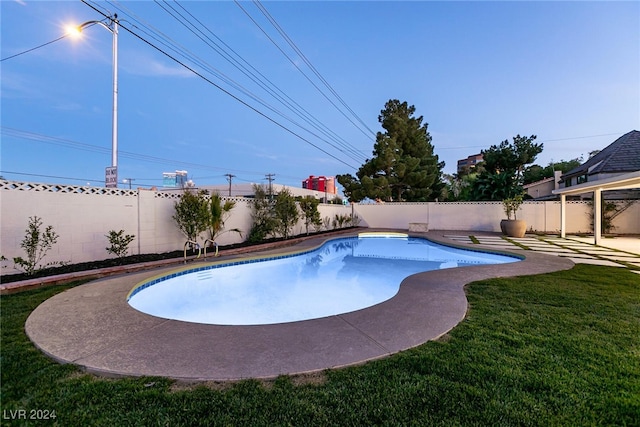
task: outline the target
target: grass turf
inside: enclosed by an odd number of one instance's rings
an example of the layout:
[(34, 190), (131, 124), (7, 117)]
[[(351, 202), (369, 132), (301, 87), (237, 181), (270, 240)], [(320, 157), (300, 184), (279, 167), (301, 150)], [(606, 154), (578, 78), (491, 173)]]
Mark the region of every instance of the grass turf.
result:
[[(1, 297), (1, 359), (2, 425), (185, 425), (306, 425), (568, 425), (640, 425), (640, 276), (621, 268), (580, 265), (571, 270), (542, 275), (480, 281), (466, 286), (470, 307), (466, 320), (444, 337), (385, 359), (350, 368), (327, 371), (313, 377), (314, 382), (286, 376), (267, 382), (248, 380), (224, 386), (214, 385), (179, 386), (165, 378), (104, 379), (85, 374), (74, 366), (55, 364), (35, 349), (24, 333), (25, 319), (40, 302), (70, 286), (40, 289)], [(54, 412), (56, 419), (37, 420)]]

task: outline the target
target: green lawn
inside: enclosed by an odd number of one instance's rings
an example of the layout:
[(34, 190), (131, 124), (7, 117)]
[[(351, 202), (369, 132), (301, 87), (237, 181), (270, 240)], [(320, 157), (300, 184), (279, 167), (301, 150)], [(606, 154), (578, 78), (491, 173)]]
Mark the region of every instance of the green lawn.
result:
[[(99, 425), (119, 426), (162, 425), (174, 426), (215, 425), (301, 426), (352, 425), (489, 425), (640, 426), (640, 276), (622, 268), (579, 265), (572, 270), (537, 276), (480, 281), (466, 287), (470, 308), (467, 318), (445, 337), (391, 357), (356, 367), (332, 371), (309, 377), (282, 377), (270, 382), (248, 380), (228, 385), (212, 384), (187, 387), (162, 378), (104, 379), (82, 373), (77, 367), (57, 365), (38, 352), (24, 334), (25, 319), (38, 304), (67, 287), (46, 288), (1, 297), (1, 361), (2, 425), (57, 425), (72, 426)], [(55, 410), (54, 421), (15, 419), (46, 416)]]

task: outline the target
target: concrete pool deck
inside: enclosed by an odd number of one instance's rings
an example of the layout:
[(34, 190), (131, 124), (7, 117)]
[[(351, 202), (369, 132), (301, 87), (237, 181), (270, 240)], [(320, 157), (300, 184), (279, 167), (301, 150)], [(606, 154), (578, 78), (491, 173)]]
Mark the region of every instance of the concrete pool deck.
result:
[[(450, 232), (409, 233), (446, 244), (473, 249), (484, 248), (526, 257), (522, 262), (439, 270), (416, 274), (403, 280), (398, 294), (389, 300), (371, 307), (353, 312), (312, 320), (271, 325), (237, 326), (206, 325), (158, 318), (139, 312), (128, 305), (125, 295), (138, 283), (150, 277), (174, 270), (176, 266), (159, 268), (100, 279), (68, 290), (49, 299), (36, 308), (28, 318), (25, 327), (28, 336), (40, 350), (58, 362), (77, 364), (90, 373), (111, 376), (160, 376), (189, 381), (219, 381), (249, 378), (272, 378), (282, 374), (299, 374), (358, 364), (388, 356), (438, 338), (456, 326), (465, 316), (468, 308), (464, 288), (467, 283), (488, 278), (537, 274), (568, 269), (575, 264), (570, 258), (514, 247), (504, 249), (454, 238)], [(289, 247), (259, 252), (260, 255), (302, 250), (319, 245), (331, 237), (317, 237)]]

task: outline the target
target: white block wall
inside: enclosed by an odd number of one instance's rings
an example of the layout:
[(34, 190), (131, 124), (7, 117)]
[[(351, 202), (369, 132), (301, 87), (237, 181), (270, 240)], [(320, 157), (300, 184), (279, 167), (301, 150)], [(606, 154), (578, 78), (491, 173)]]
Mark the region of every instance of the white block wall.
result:
[[(52, 225), (59, 238), (57, 243), (44, 259), (44, 263), (57, 261), (76, 263), (111, 258), (105, 248), (110, 245), (106, 236), (110, 230), (122, 230), (137, 237), (130, 246), (130, 254), (159, 253), (182, 250), (186, 239), (178, 229), (173, 219), (174, 205), (179, 199), (180, 192), (161, 192), (146, 190), (111, 189), (91, 187), (0, 181), (0, 253), (10, 260), (3, 263), (2, 274), (14, 273), (12, 258), (25, 255), (20, 243), (24, 238), (30, 216), (42, 217), (43, 226)], [(355, 214), (361, 219), (360, 226), (374, 228), (408, 229), (410, 222), (428, 223), (431, 230), (462, 230), (498, 232), (500, 220), (505, 218), (501, 202), (457, 202), (453, 203), (398, 203), (339, 205), (319, 205), (321, 218)], [(517, 218), (526, 220), (529, 231), (556, 233), (560, 231), (560, 202), (524, 202)], [(216, 241), (220, 246), (245, 241), (252, 225), (250, 199), (232, 198), (237, 204), (226, 223), (226, 230), (237, 228), (242, 231), (242, 236), (232, 232), (222, 234)], [(589, 213), (591, 208), (587, 202), (567, 202), (567, 233), (588, 233), (590, 229)], [(640, 202), (636, 202), (633, 206), (615, 219), (616, 232), (623, 234), (640, 234)], [(306, 231), (301, 219), (294, 229), (294, 234), (302, 234)], [(209, 236), (202, 234), (201, 241)]]

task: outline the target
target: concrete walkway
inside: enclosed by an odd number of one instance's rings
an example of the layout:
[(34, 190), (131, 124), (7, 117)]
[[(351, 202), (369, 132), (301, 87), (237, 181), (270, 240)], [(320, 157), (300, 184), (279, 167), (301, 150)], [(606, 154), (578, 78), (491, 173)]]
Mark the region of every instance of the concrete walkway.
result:
[[(402, 282), (398, 294), (389, 300), (363, 310), (312, 320), (271, 325), (239, 326), (204, 325), (164, 319), (143, 314), (127, 305), (126, 295), (138, 282), (173, 269), (163, 268), (100, 279), (55, 295), (35, 309), (26, 322), (26, 332), (36, 346), (56, 361), (80, 365), (89, 372), (110, 376), (163, 376), (186, 381), (231, 380), (246, 378), (271, 378), (283, 374), (306, 373), (362, 363), (366, 361), (384, 357), (438, 338), (456, 326), (465, 316), (468, 307), (463, 286), (469, 282), (490, 278), (543, 273), (571, 268), (575, 263), (568, 257), (551, 256), (537, 251), (528, 251), (505, 241), (510, 252), (526, 257), (523, 261), (506, 264), (477, 266), (431, 271), (410, 276)], [(441, 232), (411, 233), (448, 244), (477, 249), (478, 245), (458, 233), (455, 237)], [(327, 238), (317, 238), (305, 241), (293, 247), (264, 252), (268, 254), (306, 249), (320, 245)], [(501, 243), (496, 236), (480, 236), (488, 248), (498, 247), (493, 243)]]

